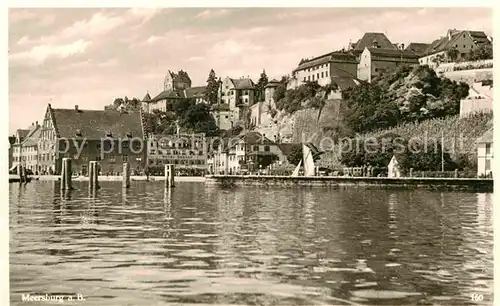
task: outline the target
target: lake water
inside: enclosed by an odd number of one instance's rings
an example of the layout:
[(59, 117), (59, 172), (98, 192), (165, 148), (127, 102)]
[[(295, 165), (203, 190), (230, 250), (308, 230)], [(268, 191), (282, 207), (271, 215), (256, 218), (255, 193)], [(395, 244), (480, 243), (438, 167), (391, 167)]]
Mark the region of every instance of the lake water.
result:
[[(95, 195), (88, 192), (86, 182), (74, 182), (75, 191), (61, 193), (57, 182), (34, 182), (26, 185), (10, 184), (10, 277), (11, 305), (26, 305), (22, 300), (22, 294), (81, 295), (86, 301), (64, 303), (64, 305), (94, 305), (98, 306), (202, 304), (208, 305), (329, 305), (369, 304), (374, 305), (414, 304), (423, 305), (478, 304), (491, 305), (493, 296), (493, 251), (492, 195), (448, 192), (308, 188), (298, 189), (249, 187), (234, 189), (223, 189), (198, 183), (180, 183), (170, 192), (163, 190), (163, 183), (132, 182), (131, 189), (123, 194), (120, 182), (101, 182), (102, 187)], [(46, 305), (51, 303), (32, 302), (27, 305)], [(470, 301), (473, 294), (477, 301)]]

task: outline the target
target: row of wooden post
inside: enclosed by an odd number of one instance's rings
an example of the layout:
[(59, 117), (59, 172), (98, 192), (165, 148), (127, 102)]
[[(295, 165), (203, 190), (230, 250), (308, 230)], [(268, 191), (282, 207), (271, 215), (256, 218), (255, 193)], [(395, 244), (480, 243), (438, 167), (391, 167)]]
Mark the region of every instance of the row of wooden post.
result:
[[(72, 190), (72, 164), (71, 158), (63, 158), (62, 162), (61, 179), (61, 190)], [(96, 190), (100, 188), (98, 180), (99, 173), (100, 167), (98, 161), (89, 161), (89, 189)], [(174, 165), (169, 164), (165, 166), (165, 188), (175, 187), (174, 176), (175, 178), (175, 169)], [(122, 182), (122, 188), (126, 189), (130, 187), (130, 178), (131, 172), (129, 163), (123, 163)], [(23, 181), (23, 177), (26, 178), (26, 171), (24, 167), (20, 166), (18, 169), (18, 174), (20, 175), (21, 181)]]

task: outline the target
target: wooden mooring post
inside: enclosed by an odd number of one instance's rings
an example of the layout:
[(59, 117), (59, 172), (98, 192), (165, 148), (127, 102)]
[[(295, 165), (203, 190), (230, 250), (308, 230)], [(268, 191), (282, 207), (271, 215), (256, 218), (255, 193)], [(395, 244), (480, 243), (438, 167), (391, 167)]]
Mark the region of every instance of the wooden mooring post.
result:
[(125, 188), (125, 189), (130, 187), (130, 168), (129, 163), (125, 162), (124, 164), (123, 162), (123, 171), (122, 176), (123, 178), (122, 183), (122, 187)]
[(72, 162), (71, 158), (64, 158), (62, 159), (61, 180), (61, 190), (71, 190), (72, 188)]
[(94, 190), (96, 190), (100, 188), (98, 181), (99, 171), (99, 163), (96, 161), (91, 161), (90, 160), (88, 170), (89, 168), (89, 189)]
[(175, 187), (174, 177), (175, 175), (175, 168), (173, 164), (168, 164), (166, 165), (165, 166), (165, 188), (168, 188)]
[(17, 173), (19, 177), (19, 181), (20, 183), (27, 182), (26, 171), (26, 169), (24, 165), (19, 164), (17, 168)]

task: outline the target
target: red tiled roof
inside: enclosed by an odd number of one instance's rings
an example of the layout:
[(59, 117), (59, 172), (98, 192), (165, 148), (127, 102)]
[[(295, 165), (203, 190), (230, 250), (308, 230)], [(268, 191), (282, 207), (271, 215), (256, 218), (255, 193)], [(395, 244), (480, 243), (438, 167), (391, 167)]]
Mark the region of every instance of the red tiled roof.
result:
[(59, 133), (59, 137), (68, 138), (72, 138), (76, 137), (77, 132), (81, 132), (82, 138), (97, 139), (105, 138), (108, 133), (111, 133), (113, 138), (126, 138), (130, 132), (131, 137), (138, 137), (143, 138), (143, 133), (140, 112), (122, 112), (111, 110), (88, 110), (62, 109), (52, 109), (56, 128)]

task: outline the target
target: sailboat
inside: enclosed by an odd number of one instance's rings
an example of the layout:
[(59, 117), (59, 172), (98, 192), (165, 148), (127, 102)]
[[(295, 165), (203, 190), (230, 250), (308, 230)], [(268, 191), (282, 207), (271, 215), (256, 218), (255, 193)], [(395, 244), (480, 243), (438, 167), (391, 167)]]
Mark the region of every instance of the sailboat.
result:
[(302, 161), (304, 161), (304, 176), (315, 176), (315, 167), (314, 163), (313, 154), (311, 150), (307, 145), (303, 144), (302, 145), (303, 157), (299, 162), (299, 163), (291, 175), (293, 177), (298, 177), (299, 175), (300, 168), (302, 164)]

